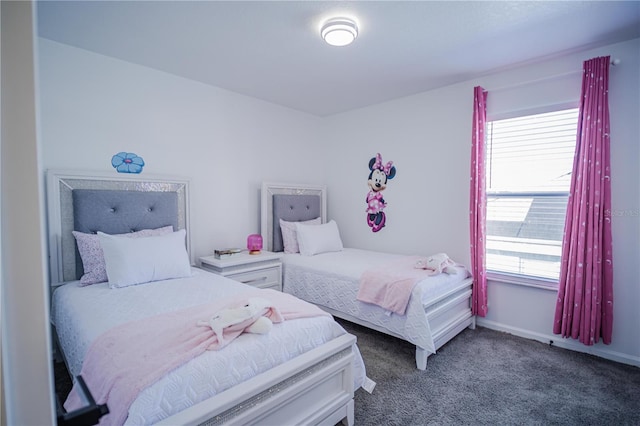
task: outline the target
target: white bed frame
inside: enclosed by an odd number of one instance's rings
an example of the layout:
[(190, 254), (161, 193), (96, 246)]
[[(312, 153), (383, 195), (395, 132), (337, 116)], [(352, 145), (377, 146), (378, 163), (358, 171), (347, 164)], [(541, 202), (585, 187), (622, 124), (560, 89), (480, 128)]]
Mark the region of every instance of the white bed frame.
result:
[[(354, 403), (353, 346), (356, 340), (355, 336), (346, 334), (217, 395), (182, 411), (159, 423), (165, 425), (190, 425), (201, 424), (210, 425), (281, 424), (334, 425), (340, 422), (346, 425), (354, 425)], [(185, 227), (189, 237), (189, 183), (187, 179), (132, 175), (100, 174), (75, 171), (49, 170), (47, 176), (48, 227), (51, 281), (52, 289), (69, 280), (69, 274), (75, 272), (75, 248), (69, 254), (69, 225), (73, 226), (71, 191), (76, 188), (89, 189), (122, 189), (144, 191), (179, 191), (179, 223)]]
[[(471, 310), (471, 303), (473, 279), (468, 278), (451, 289), (445, 294), (429, 302), (424, 308), (431, 329), (436, 351), (467, 327), (475, 329), (476, 319)], [(315, 185), (302, 185), (264, 182), (262, 186), (261, 197), (261, 231), (267, 250), (273, 250), (273, 225), (272, 196), (278, 194), (301, 195), (318, 195), (321, 200), (321, 220), (323, 224), (327, 221), (326, 202), (326, 187)], [(405, 340), (402, 336), (367, 321), (325, 306), (318, 305), (323, 309), (335, 316), (360, 325)], [(425, 370), (429, 353), (423, 348), (416, 346), (416, 365), (419, 370)]]

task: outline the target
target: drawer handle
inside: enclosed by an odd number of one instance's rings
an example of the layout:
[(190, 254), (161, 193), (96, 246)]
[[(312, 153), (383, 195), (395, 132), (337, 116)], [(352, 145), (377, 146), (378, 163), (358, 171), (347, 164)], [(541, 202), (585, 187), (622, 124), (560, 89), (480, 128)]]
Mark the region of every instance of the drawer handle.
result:
[(267, 278), (268, 277), (260, 277), (262, 278), (252, 279), (254, 280), (241, 281), (245, 284), (253, 285), (256, 284), (264, 282), (266, 282)]

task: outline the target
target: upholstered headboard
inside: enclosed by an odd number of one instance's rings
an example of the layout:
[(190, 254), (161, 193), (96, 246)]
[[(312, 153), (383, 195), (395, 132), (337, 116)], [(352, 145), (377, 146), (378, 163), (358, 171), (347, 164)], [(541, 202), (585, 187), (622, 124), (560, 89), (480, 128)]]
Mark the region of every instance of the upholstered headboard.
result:
[(172, 225), (174, 230), (187, 229), (187, 250), (191, 253), (188, 223), (188, 180), (156, 177), (96, 175), (74, 172), (47, 171), (47, 180), (48, 224), (51, 285), (78, 279), (82, 274), (82, 264), (79, 257), (72, 231), (91, 233), (99, 231), (111, 234), (117, 234)]
[(174, 229), (178, 229), (178, 197), (176, 192), (149, 192), (114, 190), (98, 190), (76, 189), (72, 191), (74, 218), (74, 230), (86, 233), (94, 233), (101, 231), (110, 234), (117, 234), (137, 231), (143, 229), (157, 228), (173, 224)]
[(283, 252), (282, 234), (280, 228), (280, 219), (293, 222), (313, 219), (320, 217), (322, 222), (326, 222), (326, 188), (322, 186), (267, 183), (263, 183), (261, 198), (261, 231), (266, 251)]
[(280, 228), (280, 219), (291, 222), (304, 221), (314, 219), (321, 216), (321, 200), (320, 195), (307, 195), (275, 194), (272, 199), (273, 201), (273, 216), (271, 225), (273, 230), (272, 243), (273, 241), (272, 251), (279, 252), (284, 250), (282, 234)]

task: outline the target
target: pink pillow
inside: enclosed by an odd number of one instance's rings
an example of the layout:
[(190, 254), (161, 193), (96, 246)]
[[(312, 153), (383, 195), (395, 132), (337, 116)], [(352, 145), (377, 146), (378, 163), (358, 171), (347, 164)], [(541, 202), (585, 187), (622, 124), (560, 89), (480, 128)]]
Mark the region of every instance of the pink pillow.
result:
[[(104, 254), (97, 234), (88, 234), (75, 231), (71, 231), (75, 238), (80, 256), (83, 264), (84, 274), (80, 280), (80, 286), (84, 286), (108, 281)], [(155, 229), (146, 229), (135, 232), (117, 235), (121, 236), (133, 238), (155, 236), (168, 234), (173, 232), (173, 225)]]
[(282, 234), (284, 251), (286, 253), (299, 253), (299, 247), (297, 238), (296, 223), (301, 223), (311, 225), (317, 225), (321, 224), (321, 218), (319, 217), (314, 219), (306, 221), (298, 222), (291, 222), (280, 219), (280, 226)]

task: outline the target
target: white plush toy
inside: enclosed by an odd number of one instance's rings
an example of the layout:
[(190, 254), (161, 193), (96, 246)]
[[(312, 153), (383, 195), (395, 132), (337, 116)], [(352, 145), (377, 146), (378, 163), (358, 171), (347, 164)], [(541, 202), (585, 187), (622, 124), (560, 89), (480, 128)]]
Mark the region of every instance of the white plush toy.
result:
[(272, 308), (272, 304), (268, 300), (257, 297), (249, 298), (247, 304), (241, 307), (224, 309), (213, 316), (208, 321), (202, 320), (198, 321), (197, 326), (209, 326), (213, 330), (217, 337), (219, 345), (224, 343), (224, 330), (233, 331), (237, 331), (241, 330), (248, 333), (263, 334), (267, 333), (272, 329), (273, 323), (270, 318), (264, 316)]
[(444, 253), (438, 253), (427, 258), (419, 259), (416, 263), (414, 268), (423, 269), (430, 271), (430, 275), (434, 275), (442, 273), (452, 274), (456, 274), (458, 272), (455, 268), (456, 263), (448, 257), (448, 255)]

